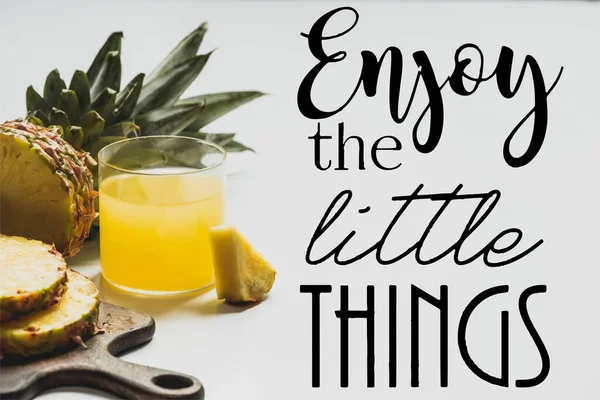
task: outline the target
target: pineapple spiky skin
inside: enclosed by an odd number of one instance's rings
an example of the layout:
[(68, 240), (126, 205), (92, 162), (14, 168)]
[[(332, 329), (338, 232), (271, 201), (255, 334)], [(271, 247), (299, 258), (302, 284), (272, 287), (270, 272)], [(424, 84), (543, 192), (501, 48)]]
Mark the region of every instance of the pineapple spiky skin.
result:
[(45, 354), (55, 351), (68, 348), (75, 344), (84, 345), (84, 340), (99, 332), (98, 321), (100, 302), (98, 296), (98, 291), (91, 281), (74, 271), (68, 269), (67, 273), (68, 279), (67, 290), (61, 302), (43, 311), (25, 316), (19, 319), (3, 323), (0, 327), (0, 355), (7, 358), (27, 357)]
[(91, 225), (96, 216), (94, 201), (98, 194), (93, 188), (93, 178), (88, 166), (95, 164), (88, 154), (78, 152), (59, 136), (58, 129), (47, 129), (22, 120), (13, 120), (0, 125), (0, 233), (30, 238), (54, 245), (58, 251), (66, 257), (76, 254), (89, 234)]
[(20, 237), (0, 235), (0, 246), (1, 260), (0, 269), (3, 279), (0, 283), (0, 322), (5, 322), (32, 313), (39, 312), (59, 303), (66, 289), (67, 277), (66, 264), (62, 256), (51, 246), (41, 242)]
[(147, 77), (144, 73), (137, 74), (121, 91), (121, 48), (122, 32), (112, 33), (97, 54), (87, 73), (79, 70), (75, 72), (68, 87), (61, 78), (58, 70), (51, 71), (47, 77), (42, 97), (32, 86), (27, 87), (26, 100), (28, 117), (31, 122), (45, 127), (61, 126), (61, 134), (76, 150), (89, 152), (95, 160), (99, 150), (106, 145), (130, 137), (160, 135), (184, 135), (216, 142), (230, 152), (253, 151), (251, 148), (233, 140), (234, 134), (209, 134), (199, 131), (207, 124), (242, 105), (263, 95), (260, 91), (248, 91), (216, 93), (180, 99), (183, 93), (200, 74), (212, 53), (196, 55), (207, 29), (207, 23), (203, 24), (183, 39)]

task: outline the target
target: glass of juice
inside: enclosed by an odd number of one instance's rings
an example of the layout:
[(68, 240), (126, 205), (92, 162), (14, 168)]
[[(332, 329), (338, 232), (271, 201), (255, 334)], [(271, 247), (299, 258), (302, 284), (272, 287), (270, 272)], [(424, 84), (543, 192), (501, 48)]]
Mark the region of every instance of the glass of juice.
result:
[(175, 136), (150, 136), (125, 139), (108, 145), (99, 152), (100, 253), (102, 274), (107, 281), (119, 288), (145, 294), (172, 294), (185, 293), (207, 288), (214, 284), (213, 265), (209, 235), (209, 228), (224, 223), (225, 193), (225, 150), (218, 145), (199, 139)]

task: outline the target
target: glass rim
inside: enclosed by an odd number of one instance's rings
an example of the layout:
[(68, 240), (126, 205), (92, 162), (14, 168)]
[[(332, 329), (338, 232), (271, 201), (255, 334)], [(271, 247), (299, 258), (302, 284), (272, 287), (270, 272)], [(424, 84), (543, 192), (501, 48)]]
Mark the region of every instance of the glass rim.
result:
[[(121, 172), (137, 175), (149, 175), (153, 176), (178, 175), (194, 174), (208, 171), (217, 168), (225, 163), (227, 156), (227, 152), (224, 147), (212, 142), (202, 139), (184, 136), (162, 135), (156, 135), (154, 136), (139, 136), (130, 138), (126, 138), (109, 144), (100, 149), (98, 153), (98, 164), (102, 164)], [(134, 170), (117, 166), (107, 161), (101, 159), (101, 155), (107, 148), (128, 142), (137, 141), (147, 139), (170, 139), (187, 140), (202, 144), (207, 145), (216, 149), (221, 153), (222, 158), (219, 162), (212, 165), (201, 168), (194, 169), (191, 171), (171, 172), (160, 174), (145, 172), (138, 170)]]

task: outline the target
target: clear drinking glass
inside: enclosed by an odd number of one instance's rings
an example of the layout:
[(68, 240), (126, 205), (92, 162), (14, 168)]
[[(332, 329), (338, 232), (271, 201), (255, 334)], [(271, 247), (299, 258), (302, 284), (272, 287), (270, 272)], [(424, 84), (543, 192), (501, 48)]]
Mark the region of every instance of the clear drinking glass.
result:
[(126, 139), (108, 145), (99, 152), (100, 249), (102, 274), (107, 281), (120, 288), (146, 294), (169, 294), (184, 293), (206, 288), (214, 284), (213, 265), (209, 235), (209, 228), (224, 223), (225, 197), (225, 149), (215, 144), (195, 138), (167, 136), (151, 136)]

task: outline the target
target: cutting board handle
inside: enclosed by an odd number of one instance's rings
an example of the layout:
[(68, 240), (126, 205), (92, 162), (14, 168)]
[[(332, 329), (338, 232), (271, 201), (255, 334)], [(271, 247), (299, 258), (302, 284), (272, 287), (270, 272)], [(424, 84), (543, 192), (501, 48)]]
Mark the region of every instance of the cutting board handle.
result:
[(120, 398), (145, 400), (150, 399), (204, 399), (204, 390), (202, 385), (195, 377), (175, 372), (127, 362), (105, 353), (90, 358), (87, 362), (67, 362), (55, 363), (51, 369), (43, 371), (37, 374), (30, 375), (12, 390), (3, 392), (2, 399), (32, 399), (39, 393), (50, 389), (64, 386), (93, 388), (116, 395)]
[(131, 399), (204, 399), (204, 390), (202, 384), (194, 377), (176, 372), (127, 362), (104, 353), (96, 359), (93, 368), (88, 364), (66, 366), (57, 371), (57, 376), (50, 378), (56, 386), (70, 385), (92, 387), (112, 393), (122, 398)]

